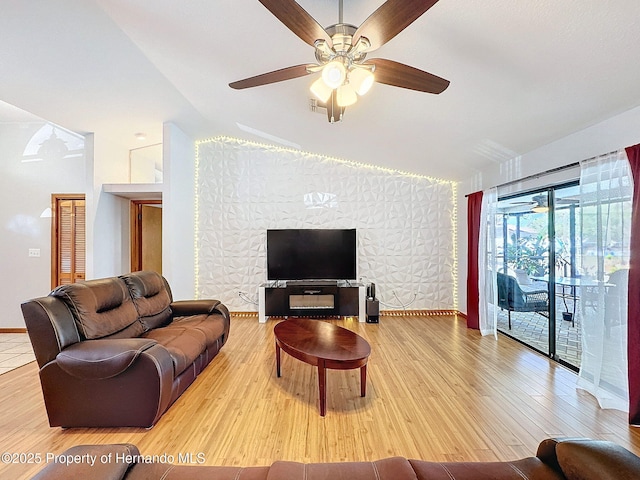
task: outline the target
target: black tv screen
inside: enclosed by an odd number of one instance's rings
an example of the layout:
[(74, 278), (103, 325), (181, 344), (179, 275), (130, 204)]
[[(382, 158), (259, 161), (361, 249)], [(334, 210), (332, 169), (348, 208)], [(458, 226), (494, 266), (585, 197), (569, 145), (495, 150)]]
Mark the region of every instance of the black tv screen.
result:
[(357, 275), (356, 234), (356, 229), (283, 229), (283, 230), (267, 230), (267, 280), (355, 280)]

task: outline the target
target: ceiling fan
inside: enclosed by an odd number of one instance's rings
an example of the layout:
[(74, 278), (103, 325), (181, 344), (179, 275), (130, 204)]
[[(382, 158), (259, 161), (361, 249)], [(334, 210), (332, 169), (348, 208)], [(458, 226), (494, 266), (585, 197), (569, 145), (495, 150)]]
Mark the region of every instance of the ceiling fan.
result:
[[(549, 211), (548, 195), (545, 193), (533, 196), (530, 201), (509, 201), (500, 209), (502, 213), (508, 213), (517, 214), (534, 212), (532, 213), (545, 213)], [(562, 198), (558, 197), (554, 199), (554, 204), (560, 206), (564, 205), (575, 206), (579, 204), (579, 198), (573, 197), (566, 197)]]
[(243, 89), (283, 81), (321, 72), (321, 76), (311, 86), (311, 91), (327, 108), (328, 121), (332, 123), (342, 120), (345, 109), (357, 101), (357, 97), (365, 94), (374, 82), (428, 93), (439, 94), (447, 88), (450, 82), (435, 75), (395, 61), (381, 58), (366, 59), (367, 53), (377, 49), (392, 39), (434, 5), (439, 0), (387, 0), (358, 27), (342, 22), (343, 1), (339, 0), (339, 23), (324, 28), (294, 0), (259, 0), (269, 11), (302, 40), (315, 48), (316, 63), (296, 65), (230, 83), (230, 88)]

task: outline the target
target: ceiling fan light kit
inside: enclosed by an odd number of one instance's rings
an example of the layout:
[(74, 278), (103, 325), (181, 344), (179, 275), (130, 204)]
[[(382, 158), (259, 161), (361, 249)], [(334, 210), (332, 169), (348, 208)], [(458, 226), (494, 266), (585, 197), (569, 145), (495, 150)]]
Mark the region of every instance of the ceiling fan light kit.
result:
[(371, 88), (375, 80), (374, 75), (370, 69), (360, 67), (356, 67), (350, 71), (348, 76), (349, 84), (353, 86), (357, 94), (361, 96), (366, 94)]
[(342, 22), (343, 0), (339, 0), (339, 23), (324, 28), (294, 0), (259, 0), (264, 6), (297, 36), (315, 49), (317, 64), (297, 65), (252, 77), (229, 84), (233, 89), (243, 89), (287, 80), (321, 72), (320, 77), (311, 84), (310, 90), (321, 102), (327, 104), (327, 115), (330, 123), (342, 120), (345, 107), (355, 104), (358, 97), (367, 94), (374, 82), (417, 91), (439, 94), (448, 87), (449, 81), (418, 69), (388, 59), (372, 59), (366, 62), (367, 53), (377, 49), (393, 38), (434, 5), (439, 0), (387, 0), (358, 27)]
[(331, 87), (327, 86), (322, 77), (321, 77), (314, 81), (311, 86), (310, 90), (315, 97), (323, 103), (327, 103), (333, 91)]
[(346, 79), (346, 69), (343, 63), (337, 60), (333, 60), (326, 64), (322, 70), (322, 74), (321, 75), (322, 79), (327, 86), (332, 89), (335, 89), (343, 85)]
[(357, 97), (356, 92), (353, 88), (349, 83), (345, 83), (337, 88), (337, 93), (336, 91), (337, 98), (337, 102), (338, 106), (342, 107), (346, 107), (355, 104), (357, 101)]

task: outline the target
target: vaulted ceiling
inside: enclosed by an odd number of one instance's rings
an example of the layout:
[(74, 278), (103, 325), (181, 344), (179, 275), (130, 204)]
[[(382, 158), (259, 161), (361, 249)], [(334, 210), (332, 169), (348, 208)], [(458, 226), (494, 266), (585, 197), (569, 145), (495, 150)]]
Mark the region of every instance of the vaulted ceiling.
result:
[[(146, 131), (148, 144), (160, 140), (162, 122), (173, 121), (196, 140), (223, 134), (271, 144), (280, 141), (308, 151), (454, 180), (464, 179), (493, 164), (526, 152), (640, 105), (640, 9), (636, 0), (442, 0), (372, 56), (393, 59), (451, 80), (450, 87), (438, 96), (378, 84), (347, 111), (342, 123), (329, 124), (326, 115), (311, 111), (309, 87), (315, 77), (310, 76), (240, 91), (229, 89), (229, 82), (281, 68), (315, 61), (313, 49), (301, 41), (256, 0), (3, 0), (0, 18), (0, 99), (73, 130), (92, 133), (131, 148), (140, 146), (133, 134)], [(325, 27), (338, 22), (338, 0), (299, 0), (299, 4)], [(359, 26), (383, 2), (379, 0), (344, 0), (344, 21)], [(3, 112), (0, 121), (8, 121)]]

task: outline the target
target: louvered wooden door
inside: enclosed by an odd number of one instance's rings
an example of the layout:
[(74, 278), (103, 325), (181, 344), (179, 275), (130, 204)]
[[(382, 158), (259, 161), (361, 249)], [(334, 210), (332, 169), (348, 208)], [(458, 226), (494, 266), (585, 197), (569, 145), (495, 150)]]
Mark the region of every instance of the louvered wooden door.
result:
[(71, 195), (67, 196), (53, 196), (55, 210), (53, 230), (54, 234), (52, 240), (53, 245), (52, 268), (52, 286), (74, 283), (85, 278), (85, 237), (86, 233), (85, 226), (85, 201), (84, 196)]

